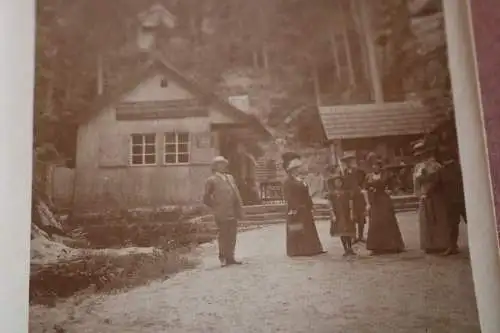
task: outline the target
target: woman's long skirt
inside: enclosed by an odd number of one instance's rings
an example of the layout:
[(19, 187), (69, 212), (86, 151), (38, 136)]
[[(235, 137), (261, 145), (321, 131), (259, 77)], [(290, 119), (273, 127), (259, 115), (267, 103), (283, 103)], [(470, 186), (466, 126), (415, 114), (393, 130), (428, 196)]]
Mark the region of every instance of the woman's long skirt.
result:
[(296, 216), (287, 218), (286, 241), (286, 249), (287, 255), (291, 257), (296, 256), (312, 256), (324, 253), (313, 218), (312, 212), (301, 212)]
[(389, 195), (385, 193), (375, 193), (372, 198), (370, 214), (369, 227), (368, 231), (366, 248), (376, 253), (394, 253), (403, 251), (405, 247), (395, 213), (392, 201)]
[(429, 253), (435, 253), (444, 251), (450, 246), (450, 226), (446, 200), (440, 192), (432, 192), (420, 201), (419, 208), (420, 238), (420, 245), (421, 249)]

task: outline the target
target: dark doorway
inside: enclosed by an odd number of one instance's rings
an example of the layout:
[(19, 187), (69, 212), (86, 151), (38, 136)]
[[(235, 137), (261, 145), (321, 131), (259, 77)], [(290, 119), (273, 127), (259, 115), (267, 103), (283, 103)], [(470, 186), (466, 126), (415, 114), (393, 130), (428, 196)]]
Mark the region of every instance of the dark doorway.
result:
[(253, 173), (254, 166), (252, 161), (246, 154), (239, 151), (238, 146), (240, 142), (230, 131), (221, 131), (219, 135), (220, 149), (220, 154), (226, 158), (229, 162), (228, 170), (233, 176), (235, 180), (243, 201), (245, 205), (255, 204), (260, 201), (259, 198), (258, 192), (255, 187), (255, 181)]

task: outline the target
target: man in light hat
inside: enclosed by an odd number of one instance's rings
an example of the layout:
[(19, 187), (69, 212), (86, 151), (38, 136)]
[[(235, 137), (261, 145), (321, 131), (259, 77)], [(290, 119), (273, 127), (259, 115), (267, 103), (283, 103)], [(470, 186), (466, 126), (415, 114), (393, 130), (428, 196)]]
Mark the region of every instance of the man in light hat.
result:
[(361, 242), (365, 242), (364, 237), (364, 229), (366, 222), (366, 214), (369, 206), (363, 193), (364, 185), (366, 176), (365, 172), (358, 168), (357, 162), (355, 154), (350, 153), (344, 155), (341, 160), (346, 166), (344, 173), (344, 185), (346, 190), (350, 191), (353, 199), (353, 219), (357, 227), (357, 237), (354, 241), (354, 243)]
[(204, 198), (203, 199), (204, 203), (212, 209), (218, 230), (219, 259), (222, 266), (241, 264), (240, 261), (235, 260), (234, 255), (236, 243), (238, 220), (242, 218), (242, 200), (234, 178), (227, 172), (228, 160), (222, 156), (216, 156), (212, 162), (212, 167), (213, 173), (206, 181)]

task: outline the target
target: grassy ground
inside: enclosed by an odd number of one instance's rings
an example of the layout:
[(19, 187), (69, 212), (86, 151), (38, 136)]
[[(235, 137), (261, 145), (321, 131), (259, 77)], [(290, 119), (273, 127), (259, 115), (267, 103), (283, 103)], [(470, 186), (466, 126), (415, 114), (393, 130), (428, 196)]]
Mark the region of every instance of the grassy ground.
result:
[[(178, 246), (171, 244), (162, 248), (150, 248), (130, 247), (119, 249), (79, 249), (78, 254), (58, 260), (38, 263), (32, 262), (30, 284), (30, 303), (54, 306), (59, 300), (79, 294), (81, 295), (104, 294), (112, 292), (122, 292), (131, 288), (144, 285), (154, 281), (165, 280), (177, 272), (192, 268), (199, 263), (197, 259), (190, 255), (192, 248), (197, 246), (201, 243), (212, 242), (217, 234), (213, 231), (195, 235), (197, 241), (187, 246)], [(251, 226), (240, 229), (246, 231), (258, 228), (258, 226)]]

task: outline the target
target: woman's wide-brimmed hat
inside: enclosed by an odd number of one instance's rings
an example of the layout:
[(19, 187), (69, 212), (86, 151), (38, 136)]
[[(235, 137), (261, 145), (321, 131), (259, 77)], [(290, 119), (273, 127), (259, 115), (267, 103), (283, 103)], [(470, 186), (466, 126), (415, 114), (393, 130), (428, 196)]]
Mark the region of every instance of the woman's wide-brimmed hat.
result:
[(366, 154), (365, 159), (367, 161), (372, 161), (380, 158), (378, 156), (375, 152), (370, 152)]
[(345, 154), (341, 157), (341, 161), (345, 161), (352, 160), (357, 158), (355, 153), (350, 152)]
[(299, 159), (295, 159), (291, 160), (286, 169), (286, 171), (290, 171), (297, 168), (301, 167), (303, 164), (301, 160)]
[[(301, 156), (297, 153), (293, 152), (287, 152), (282, 155), (282, 159), (283, 163), (282, 165), (284, 170), (289, 171), (289, 168), (292, 161), (297, 160), (300, 162), (300, 160)], [(295, 164), (298, 162), (294, 162)]]
[(344, 181), (344, 177), (340, 174), (336, 173), (338, 174), (335, 174), (331, 177), (330, 178), (331, 181), (334, 182), (338, 179), (342, 181), (343, 183)]
[(434, 151), (434, 148), (430, 146), (428, 142), (425, 141), (427, 140), (421, 140), (419, 141), (413, 145), (413, 155), (416, 156), (420, 156), (427, 153)]

